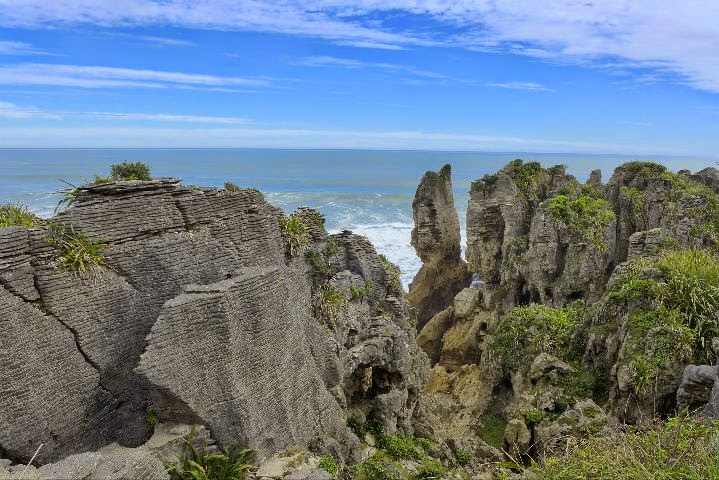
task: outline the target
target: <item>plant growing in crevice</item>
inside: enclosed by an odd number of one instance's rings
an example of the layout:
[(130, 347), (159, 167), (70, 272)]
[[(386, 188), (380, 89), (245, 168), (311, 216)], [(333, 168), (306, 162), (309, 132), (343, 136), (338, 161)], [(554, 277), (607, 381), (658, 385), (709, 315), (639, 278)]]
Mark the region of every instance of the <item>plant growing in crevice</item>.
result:
[(614, 220), (615, 215), (611, 206), (606, 200), (584, 195), (572, 200), (565, 195), (560, 194), (550, 200), (548, 207), (548, 212), (555, 222), (566, 226), (575, 237), (590, 243), (600, 250), (606, 250), (607, 246), (604, 236), (605, 228)]
[(308, 227), (296, 212), (289, 216), (280, 218), (279, 223), (280, 229), (284, 238), (286, 251), (289, 256), (293, 257), (306, 249), (309, 244), (310, 239)]
[(233, 449), (226, 448), (217, 452), (210, 451), (206, 443), (201, 449), (196, 447), (194, 441), (194, 427), (187, 438), (183, 439), (184, 449), (182, 457), (179, 461), (168, 466), (166, 471), (179, 480), (244, 480), (251, 476), (256, 467), (250, 463), (253, 453), (251, 449), (241, 449), (236, 452), (237, 448)]
[(59, 250), (55, 260), (59, 266), (70, 270), (84, 278), (93, 277), (100, 273), (103, 267), (108, 266), (104, 254), (108, 247), (107, 241), (101, 240), (93, 241), (70, 226), (68, 231), (66, 226), (52, 221), (48, 226), (48, 232), (45, 238), (47, 243)]
[(371, 293), (373, 286), (371, 282), (367, 281), (362, 287), (358, 287), (353, 285), (351, 285), (349, 289), (350, 291), (350, 296), (352, 300), (362, 301), (365, 297)]
[(124, 162), (111, 165), (111, 179), (119, 181), (133, 181), (131, 180), (147, 181), (151, 180), (150, 167), (142, 162)]
[(335, 286), (329, 283), (327, 283), (321, 287), (315, 296), (315, 306), (317, 315), (319, 319), (325, 321), (325, 322), (335, 320), (339, 317), (341, 311), (347, 300), (346, 296)]
[(639, 189), (635, 187), (631, 187), (621, 186), (621, 194), (630, 201), (632, 212), (632, 218), (635, 225), (646, 225), (647, 221), (645, 209), (645, 202), (643, 192)]
[(43, 221), (39, 217), (28, 211), (26, 207), (19, 205), (12, 205), (9, 204), (0, 206), (0, 228), (6, 227), (17, 226), (27, 228), (33, 228), (42, 225)]
[(317, 464), (317, 468), (327, 471), (334, 479), (339, 471), (340, 467), (337, 461), (334, 457), (328, 455), (324, 455), (319, 457)]
[(381, 254), (378, 255), (379, 259), (390, 278), (390, 285), (392, 289), (397, 290), (402, 290), (402, 287), (400, 278), (401, 274), (400, 269), (389, 261), (385, 255)]
[(329, 238), (321, 251), (309, 250), (305, 255), (305, 259), (310, 267), (309, 275), (314, 278), (327, 279), (331, 277), (337, 272), (331, 265), (331, 260), (339, 251), (339, 246), (334, 238)]
[(224, 190), (228, 192), (238, 192), (242, 191), (241, 187), (240, 187), (234, 183), (229, 181), (224, 183)]

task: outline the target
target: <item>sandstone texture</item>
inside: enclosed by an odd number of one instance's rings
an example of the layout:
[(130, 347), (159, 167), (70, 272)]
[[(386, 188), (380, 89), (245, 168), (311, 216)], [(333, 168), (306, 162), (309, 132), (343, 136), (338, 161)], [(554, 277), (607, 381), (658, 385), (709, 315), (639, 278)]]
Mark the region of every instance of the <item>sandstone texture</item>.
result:
[(458, 215), (454, 205), (450, 166), (446, 165), (438, 172), (428, 171), (423, 177), (418, 187), (412, 206), (415, 226), (412, 232), (411, 242), (423, 264), (412, 283), (407, 299), (411, 306), (415, 308), (417, 313), (417, 327), (419, 331), (437, 313), (451, 304), (455, 294), (469, 285), (471, 276), (468, 271), (466, 262), (462, 259), (460, 229)]
[[(415, 329), (394, 268), (381, 259), (366, 239), (348, 232), (328, 236), (321, 214), (306, 208), (295, 213), (303, 228), (292, 234), (280, 228), (283, 212), (267, 203), (255, 189), (232, 191), (183, 187), (178, 179), (157, 179), (149, 182), (126, 181), (86, 185), (77, 190), (72, 206), (38, 229), (12, 227), (0, 229), (0, 385), (0, 457), (22, 465), (43, 445), (33, 464), (75, 469), (69, 478), (167, 478), (155, 459), (137, 466), (116, 456), (147, 456), (139, 450), (154, 433), (150, 415), (164, 424), (202, 425), (221, 446), (243, 445), (254, 450), (258, 461), (290, 448), (313, 449), (349, 461), (359, 456), (359, 441), (345, 424), (350, 414), (381, 418), (390, 430), (413, 435), (413, 414), (429, 370), (425, 354), (415, 344)], [(95, 242), (105, 242), (104, 265), (92, 274), (79, 274), (61, 263), (62, 251), (47, 241), (56, 225), (64, 225), (66, 235), (81, 235)], [(289, 235), (295, 235), (301, 251), (288, 255)], [(117, 473), (116, 462), (136, 470), (136, 477)]]

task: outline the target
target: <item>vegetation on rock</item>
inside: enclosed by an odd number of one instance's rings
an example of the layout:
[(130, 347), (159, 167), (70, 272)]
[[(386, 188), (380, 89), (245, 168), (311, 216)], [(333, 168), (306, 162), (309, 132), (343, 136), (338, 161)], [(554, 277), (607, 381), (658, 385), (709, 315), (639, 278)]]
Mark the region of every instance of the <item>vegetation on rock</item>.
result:
[(121, 163), (111, 165), (111, 179), (118, 181), (127, 181), (134, 180), (147, 181), (151, 180), (151, 174), (149, 166), (141, 162), (123, 162)]
[(289, 216), (280, 218), (279, 223), (285, 242), (286, 251), (289, 256), (293, 257), (306, 249), (310, 241), (309, 230), (307, 226), (298, 214), (294, 213)]
[(347, 297), (335, 286), (329, 283), (327, 283), (321, 287), (316, 295), (315, 305), (317, 314), (320, 320), (327, 321), (336, 320), (339, 316), (343, 307), (347, 301)]
[(576, 238), (587, 241), (601, 250), (606, 250), (607, 246), (604, 236), (605, 230), (615, 217), (612, 207), (606, 200), (587, 195), (583, 195), (573, 199), (561, 193), (550, 200), (548, 211), (551, 216), (557, 223), (566, 225)]
[(90, 239), (70, 226), (68, 231), (67, 226), (57, 223), (49, 223), (46, 241), (58, 250), (57, 264), (74, 272), (83, 277), (92, 277), (99, 273), (106, 264), (104, 253), (108, 247), (107, 242), (102, 240), (94, 241)]
[(508, 313), (500, 323), (493, 342), (491, 346), (491, 350), (495, 357), (501, 364), (514, 368), (527, 365), (540, 353), (548, 353), (563, 358), (571, 347), (571, 337), (582, 317), (584, 306), (583, 302), (576, 302), (560, 309), (538, 304), (516, 307)]
[(27, 228), (33, 228), (43, 224), (42, 219), (30, 212), (25, 207), (18, 205), (8, 205), (0, 206), (0, 228), (6, 227), (17, 226)]
[(256, 467), (249, 462), (254, 452), (249, 449), (242, 449), (236, 452), (226, 448), (220, 451), (210, 450), (206, 444), (200, 449), (194, 446), (194, 431), (184, 440), (185, 448), (184, 454), (179, 462), (169, 465), (167, 470), (175, 479), (182, 480), (243, 480), (249, 478)]
[(607, 437), (592, 437), (567, 450), (564, 455), (544, 458), (541, 463), (530, 468), (534, 478), (557, 480), (573, 480), (578, 478), (624, 480), (655, 479), (685, 479), (690, 480), (719, 479), (719, 465), (717, 461), (717, 443), (719, 431), (719, 423), (715, 420), (698, 420), (679, 416), (644, 430), (638, 430), (631, 427)]
[(387, 273), (390, 277), (390, 284), (392, 288), (398, 290), (402, 290), (400, 278), (401, 273), (399, 268), (390, 262), (385, 255), (381, 254), (380, 253), (379, 258)]

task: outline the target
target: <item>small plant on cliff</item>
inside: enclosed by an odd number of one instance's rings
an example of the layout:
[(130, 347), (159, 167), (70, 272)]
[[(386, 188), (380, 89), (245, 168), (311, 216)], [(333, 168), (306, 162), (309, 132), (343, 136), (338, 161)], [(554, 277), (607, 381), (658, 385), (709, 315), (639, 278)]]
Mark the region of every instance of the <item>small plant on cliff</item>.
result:
[(310, 240), (308, 227), (296, 213), (294, 213), (287, 217), (282, 217), (279, 221), (280, 228), (284, 238), (286, 250), (290, 257), (292, 257), (303, 251), (308, 245)]
[(30, 212), (29, 213), (25, 207), (18, 205), (9, 205), (0, 206), (0, 228), (14, 226), (18, 226), (26, 228), (33, 228), (42, 224), (42, 220), (38, 217)]
[(334, 285), (328, 283), (323, 285), (317, 293), (315, 302), (317, 314), (321, 320), (326, 321), (334, 320), (338, 318), (341, 312), (342, 308), (345, 304), (347, 300), (346, 296)]
[(368, 281), (361, 287), (357, 287), (353, 285), (350, 286), (350, 295), (352, 300), (362, 301), (365, 297), (371, 293), (372, 289), (372, 283)]
[(402, 290), (402, 287), (400, 277), (401, 273), (398, 267), (397, 267), (389, 261), (385, 255), (381, 254), (378, 256), (386, 272), (390, 277), (390, 285), (393, 289), (398, 290)]
[(114, 180), (111, 177), (107, 176), (101, 176), (95, 175), (94, 178), (94, 183), (99, 184), (106, 183), (110, 183)]
[(607, 437), (592, 437), (580, 442), (578, 446), (569, 449), (570, 442), (564, 455), (543, 458), (539, 465), (533, 465), (529, 470), (533, 473), (532, 478), (559, 480), (572, 480), (582, 478), (628, 480), (639, 479), (684, 479), (688, 480), (719, 479), (719, 466), (717, 462), (717, 444), (719, 429), (719, 422), (712, 419), (697, 420), (684, 416), (679, 416), (645, 430), (636, 430), (626, 426), (626, 431), (618, 431)]
[(541, 166), (538, 162), (529, 162), (525, 163), (520, 159), (515, 159), (508, 165), (509, 173), (520, 193), (526, 201), (533, 201), (537, 199), (539, 186), (539, 180), (543, 170)]
[(108, 246), (106, 241), (93, 241), (88, 238), (70, 226), (69, 231), (64, 225), (50, 222), (46, 241), (58, 250), (57, 262), (59, 266), (69, 269), (82, 277), (91, 277), (99, 273), (106, 264), (104, 253)]
[(228, 192), (239, 192), (242, 190), (239, 186), (232, 182), (225, 182), (224, 185), (224, 190)]
[(194, 446), (194, 428), (184, 442), (184, 452), (180, 461), (167, 467), (168, 473), (181, 480), (242, 480), (250, 478), (256, 467), (249, 462), (254, 452), (249, 449), (241, 449), (236, 453), (232, 450), (226, 448), (218, 452), (211, 452), (206, 444), (201, 450)]
[(111, 165), (111, 176), (113, 180), (122, 181), (136, 180), (147, 181), (151, 180), (151, 175), (149, 166), (141, 162), (125, 162)]
[(554, 308), (543, 305), (534, 304), (513, 308), (499, 324), (491, 349), (497, 360), (502, 364), (512, 368), (517, 368), (528, 365), (531, 360), (541, 353), (545, 352), (563, 358), (570, 347), (570, 340), (580, 320), (584, 310), (582, 302), (577, 302), (562, 308)]
[(331, 456), (325, 455), (320, 457), (317, 464), (317, 468), (324, 470), (328, 473), (334, 478), (339, 471), (340, 467), (336, 459)]
[(580, 239), (588, 241), (600, 250), (607, 250), (607, 245), (604, 239), (604, 233), (606, 228), (615, 217), (611, 205), (605, 200), (584, 195), (572, 200), (565, 195), (558, 195), (551, 200), (548, 210), (549, 214), (557, 223), (566, 225), (573, 234)]

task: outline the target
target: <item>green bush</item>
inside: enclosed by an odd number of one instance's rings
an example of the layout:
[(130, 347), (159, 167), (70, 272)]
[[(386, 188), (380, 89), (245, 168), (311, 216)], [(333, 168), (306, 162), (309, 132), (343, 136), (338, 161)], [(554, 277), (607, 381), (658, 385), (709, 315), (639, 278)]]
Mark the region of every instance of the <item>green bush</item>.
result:
[(529, 426), (536, 425), (540, 423), (543, 419), (544, 415), (539, 409), (535, 408), (531, 408), (520, 412), (525, 422)]
[(193, 441), (194, 429), (184, 441), (185, 449), (182, 460), (167, 467), (167, 471), (180, 480), (244, 480), (251, 476), (255, 468), (250, 462), (253, 452), (249, 449), (243, 449), (235, 453), (231, 450), (226, 448), (220, 452), (214, 453), (209, 451), (206, 444), (202, 450), (195, 447)]
[(43, 224), (42, 220), (38, 217), (30, 212), (25, 207), (18, 205), (7, 205), (0, 206), (0, 228), (6, 227), (17, 226), (27, 228), (33, 228)]
[(607, 250), (607, 245), (604, 239), (604, 233), (607, 226), (611, 223), (615, 216), (611, 206), (606, 200), (585, 195), (572, 200), (565, 195), (558, 195), (550, 201), (548, 211), (550, 215), (556, 222), (567, 226), (572, 233), (579, 239), (587, 241), (601, 250)]
[(108, 247), (107, 242), (102, 240), (96, 241), (91, 240), (70, 226), (69, 230), (63, 225), (56, 223), (50, 223), (46, 240), (51, 245), (57, 249), (59, 253), (56, 259), (59, 266), (69, 269), (82, 277), (91, 277), (99, 273), (106, 264), (104, 253)]
[(515, 307), (500, 322), (495, 336), (490, 348), (496, 359), (502, 364), (512, 368), (517, 368), (528, 365), (538, 354), (545, 352), (566, 359), (571, 346), (570, 339), (580, 321), (583, 313), (583, 304), (579, 301), (562, 308), (554, 308), (537, 304)]
[(136, 180), (147, 181), (151, 180), (151, 174), (149, 166), (141, 162), (125, 162), (117, 164), (111, 164), (111, 179), (118, 181), (125, 181)]
[(317, 468), (324, 470), (328, 473), (334, 477), (338, 472), (340, 467), (337, 461), (334, 457), (325, 455), (320, 457), (318, 461)]
[(297, 255), (306, 249), (309, 244), (310, 239), (308, 227), (297, 214), (292, 214), (287, 217), (282, 217), (279, 221), (280, 228), (284, 238), (286, 250), (290, 257)]
[(589, 438), (560, 456), (545, 457), (538, 465), (532, 466), (529, 470), (541, 479), (556, 480), (590, 479), (623, 480), (658, 479), (683, 479), (688, 480), (719, 479), (719, 466), (717, 462), (717, 437), (719, 433), (719, 423), (715, 420), (695, 420), (681, 416), (641, 432), (628, 427), (626, 432), (619, 431), (610, 436)]
[(353, 285), (350, 286), (350, 296), (352, 300), (362, 301), (365, 297), (371, 293), (373, 287), (372, 283), (368, 281), (361, 287), (357, 287)]
[(520, 159), (514, 159), (507, 167), (509, 170), (509, 174), (517, 187), (520, 194), (526, 201), (536, 201), (538, 194), (540, 176), (544, 171), (538, 162), (529, 162), (525, 163)]
[(327, 321), (336, 320), (339, 316), (343, 307), (347, 301), (346, 297), (338, 288), (331, 284), (327, 283), (321, 287), (316, 297), (316, 311), (320, 320)]

